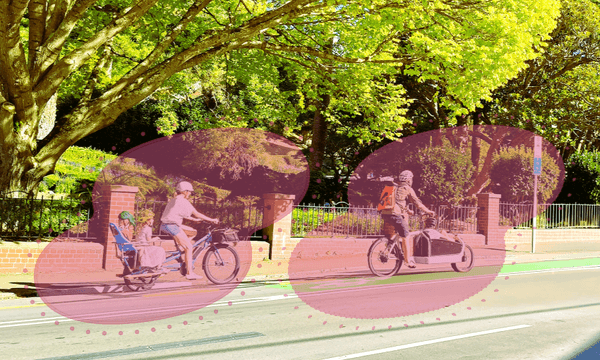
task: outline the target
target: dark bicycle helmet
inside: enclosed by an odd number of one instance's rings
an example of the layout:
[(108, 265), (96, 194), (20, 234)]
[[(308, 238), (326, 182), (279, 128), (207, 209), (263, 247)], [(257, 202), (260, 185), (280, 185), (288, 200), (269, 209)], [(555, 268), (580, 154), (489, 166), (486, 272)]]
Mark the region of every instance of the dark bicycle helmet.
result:
[(428, 217), (425, 221), (425, 228), (435, 228), (437, 223), (437, 220), (433, 217)]
[(131, 224), (132, 224), (135, 228), (136, 224), (135, 220), (132, 214), (127, 211), (124, 211), (119, 214), (119, 218), (123, 220), (129, 220)]

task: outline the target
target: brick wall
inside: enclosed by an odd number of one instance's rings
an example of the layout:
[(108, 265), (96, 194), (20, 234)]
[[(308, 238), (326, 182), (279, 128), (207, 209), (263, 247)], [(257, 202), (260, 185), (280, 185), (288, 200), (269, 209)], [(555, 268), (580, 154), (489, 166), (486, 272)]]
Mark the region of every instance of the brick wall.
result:
[(20, 273), (33, 272), (36, 260), (46, 244), (42, 244), (38, 245), (34, 243), (34, 246), (23, 246), (12, 244), (4, 244), (0, 245), (0, 273)]
[[(39, 265), (37, 271), (48, 272), (93, 271), (102, 270), (102, 264), (103, 246), (97, 243), (77, 242), (70, 243), (66, 242), (57, 242), (51, 244), (45, 243), (35, 244), (37, 243), (3, 244), (0, 245), (0, 273), (26, 273), (33, 272), (36, 266)], [(43, 250), (44, 252), (40, 259)]]
[[(536, 252), (553, 252), (600, 251), (600, 229), (538, 229), (536, 232)], [(505, 236), (505, 245), (507, 250), (522, 251), (532, 251), (532, 236), (531, 229), (508, 229)]]
[[(33, 273), (35, 266), (39, 264), (38, 271), (44, 272), (103, 271), (104, 246), (102, 244), (87, 242), (69, 242), (39, 243), (18, 243), (20, 244), (10, 243), (0, 244), (0, 273)], [(249, 258), (251, 250), (252, 262), (258, 262), (269, 258), (269, 243), (265, 241), (251, 241), (249, 247), (247, 242), (238, 243), (235, 248), (242, 260)], [(161, 246), (167, 250), (175, 250), (173, 241), (162, 241)], [(120, 261), (118, 269), (122, 268)], [(40, 260), (40, 254), (44, 252)]]

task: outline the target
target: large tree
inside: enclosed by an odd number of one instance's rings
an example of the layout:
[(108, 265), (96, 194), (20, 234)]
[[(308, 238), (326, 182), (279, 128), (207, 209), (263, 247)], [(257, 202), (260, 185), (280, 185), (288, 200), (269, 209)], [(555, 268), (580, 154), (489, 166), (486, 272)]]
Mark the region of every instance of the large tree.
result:
[[(201, 72), (236, 50), (255, 57), (286, 58), (299, 66), (328, 71), (352, 83), (353, 79), (334, 70), (365, 63), (382, 65), (382, 74), (390, 64), (403, 64), (403, 70), (423, 79), (448, 78), (450, 94), (471, 107), (523, 67), (526, 61), (535, 57), (558, 15), (557, 0), (534, 1), (530, 0), (446, 0), (426, 1), (404, 0), (358, 0), (340, 1), (304, 0), (247, 2), (242, 0), (129, 0), (16, 0), (0, 2), (0, 138), (1, 143), (0, 190), (20, 189), (30, 191), (52, 170), (61, 154), (76, 141), (111, 124), (123, 112), (151, 95), (176, 74), (191, 68)], [(37, 141), (41, 115), (50, 99), (55, 95), (68, 94), (80, 100), (70, 113), (57, 119), (53, 129), (43, 140)], [(335, 38), (337, 46), (326, 48)]]

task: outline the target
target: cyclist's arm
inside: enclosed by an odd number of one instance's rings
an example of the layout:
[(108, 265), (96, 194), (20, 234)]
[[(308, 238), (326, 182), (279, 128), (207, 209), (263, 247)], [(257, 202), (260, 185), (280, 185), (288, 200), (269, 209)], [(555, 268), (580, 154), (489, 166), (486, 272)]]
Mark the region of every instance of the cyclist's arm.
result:
[(203, 213), (201, 213), (194, 209), (193, 213), (192, 211), (192, 216), (196, 217), (198, 219), (205, 221), (214, 223), (218, 223), (218, 219), (214, 218), (214, 219), (202, 214)]
[(435, 213), (427, 208), (420, 200), (416, 195), (416, 194), (412, 188), (410, 188), (409, 191), (409, 197), (410, 201), (414, 203), (417, 207), (417, 208), (426, 213), (428, 213), (431, 215), (435, 214)]

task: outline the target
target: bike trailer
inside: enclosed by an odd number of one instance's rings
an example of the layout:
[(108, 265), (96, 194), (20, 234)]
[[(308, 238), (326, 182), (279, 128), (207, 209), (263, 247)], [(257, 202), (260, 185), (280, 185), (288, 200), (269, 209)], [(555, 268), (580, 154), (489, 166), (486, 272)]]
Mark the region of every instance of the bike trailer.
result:
[(463, 256), (464, 244), (460, 242), (450, 240), (444, 237), (441, 233), (434, 229), (424, 229), (414, 240), (414, 251), (413, 255), (415, 263), (424, 264), (447, 263), (459, 263), (463, 261)]
[(220, 230), (216, 230), (212, 231), (212, 238), (214, 242), (238, 242), (239, 240), (238, 234), (238, 230), (230, 229), (218, 229)]

